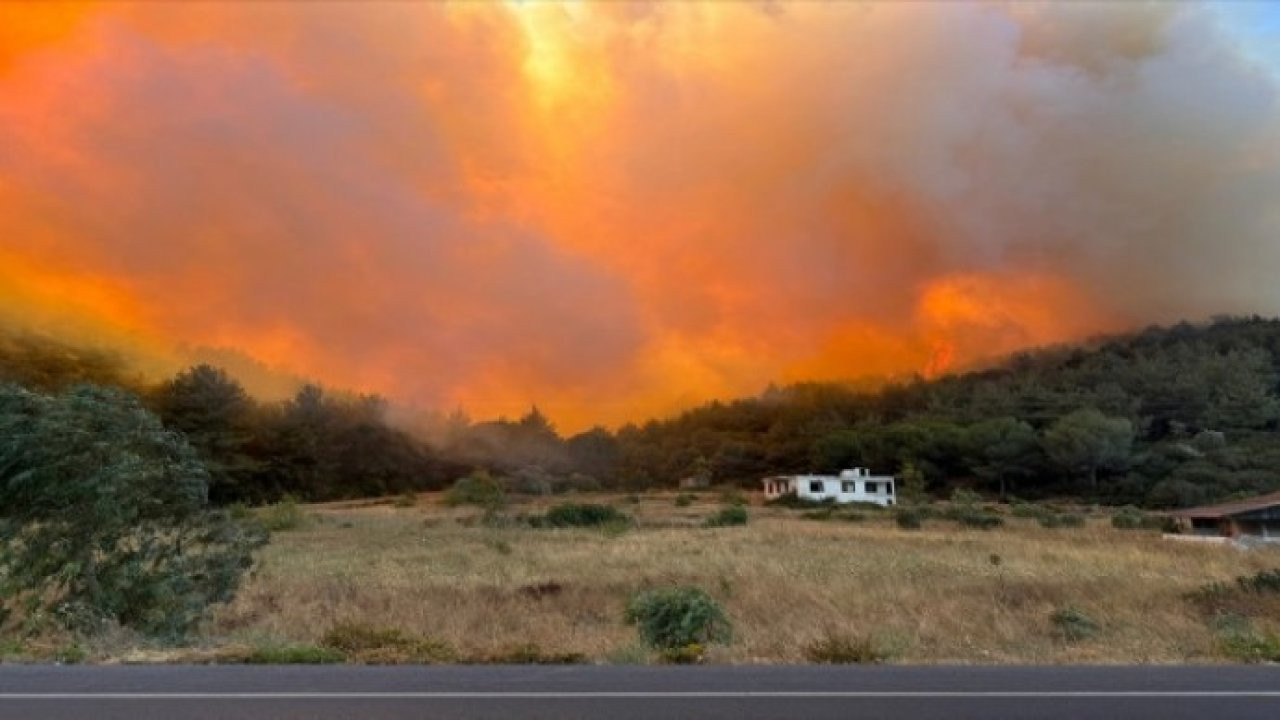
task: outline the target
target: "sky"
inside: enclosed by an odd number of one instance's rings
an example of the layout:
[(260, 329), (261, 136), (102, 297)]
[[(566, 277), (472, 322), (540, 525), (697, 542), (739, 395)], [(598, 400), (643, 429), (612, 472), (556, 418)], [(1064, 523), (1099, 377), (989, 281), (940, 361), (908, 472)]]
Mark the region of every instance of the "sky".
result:
[(771, 383), (939, 374), (1021, 349), (1145, 325), (1229, 313), (1280, 314), (1280, 5), (1261, 3), (742, 2), (697, 3), (413, 2), (0, 3), (0, 319), (7, 324), (122, 347), (158, 372), (214, 357), (267, 397), (301, 375), (420, 408), (463, 409), (476, 418), (522, 415), (534, 402), (566, 431), (666, 415), (710, 399), (755, 394)]

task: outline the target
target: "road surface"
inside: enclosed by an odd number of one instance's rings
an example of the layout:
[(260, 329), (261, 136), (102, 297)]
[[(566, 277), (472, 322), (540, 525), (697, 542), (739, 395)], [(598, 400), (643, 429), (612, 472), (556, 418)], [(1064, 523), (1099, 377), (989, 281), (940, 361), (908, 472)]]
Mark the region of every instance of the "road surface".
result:
[(1280, 719), (1280, 668), (1263, 666), (1093, 667), (852, 666), (638, 667), (616, 666), (513, 667), (203, 666), (0, 666), (0, 717), (28, 720), (79, 718), (165, 719), (356, 718), (374, 720), (420, 718), (607, 718), (611, 720), (696, 718), (738, 720), (762, 718), (897, 718), (914, 719), (1009, 718), (1032, 719), (1101, 718), (1255, 718)]

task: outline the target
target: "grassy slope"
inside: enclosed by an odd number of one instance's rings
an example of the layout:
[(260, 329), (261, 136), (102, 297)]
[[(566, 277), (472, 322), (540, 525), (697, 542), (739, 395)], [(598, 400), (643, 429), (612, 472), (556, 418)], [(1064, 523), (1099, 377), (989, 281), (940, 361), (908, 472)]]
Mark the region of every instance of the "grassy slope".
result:
[[(596, 530), (493, 529), (474, 523), (476, 509), (444, 509), (435, 496), (424, 496), (416, 507), (311, 507), (312, 520), (306, 528), (277, 535), (257, 576), (209, 628), (214, 644), (314, 642), (335, 622), (353, 621), (443, 640), (465, 656), (493, 654), (531, 641), (547, 652), (577, 652), (594, 661), (635, 660), (634, 631), (620, 621), (625, 598), (639, 587), (660, 583), (695, 583), (724, 601), (736, 625), (736, 642), (710, 655), (717, 662), (803, 662), (805, 646), (826, 632), (873, 635), (900, 662), (1208, 662), (1219, 657), (1214, 634), (1205, 618), (1181, 596), (1205, 583), (1280, 565), (1280, 549), (1252, 551), (1163, 541), (1154, 533), (1113, 530), (1103, 517), (1091, 519), (1087, 528), (1046, 530), (1025, 519), (995, 531), (959, 530), (951, 523), (931, 520), (921, 532), (900, 531), (886, 516), (861, 523), (807, 521), (782, 509), (753, 508), (749, 527), (704, 530), (696, 525), (719, 506), (711, 495), (687, 508), (675, 508), (670, 495), (650, 494), (637, 505), (619, 505), (638, 516), (642, 527), (614, 537)], [(1103, 624), (1096, 638), (1070, 644), (1053, 638), (1048, 615), (1063, 606), (1076, 606)], [(519, 588), (552, 581), (563, 586), (559, 593), (537, 598)]]

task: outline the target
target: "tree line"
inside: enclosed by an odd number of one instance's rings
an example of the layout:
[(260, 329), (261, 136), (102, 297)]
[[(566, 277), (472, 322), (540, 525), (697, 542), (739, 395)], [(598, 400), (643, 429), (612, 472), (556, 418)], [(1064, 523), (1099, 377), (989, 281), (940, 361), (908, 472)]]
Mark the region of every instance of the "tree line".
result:
[(1280, 320), (1249, 317), (1153, 328), (1078, 344), (1018, 353), (981, 370), (927, 380), (914, 376), (873, 389), (840, 383), (804, 383), (768, 389), (755, 397), (705, 404), (675, 417), (563, 436), (537, 407), (518, 419), (473, 422), (460, 412), (440, 419), (427, 440), (390, 422), (387, 401), (307, 385), (282, 403), (256, 401), (226, 371), (207, 365), (195, 366), (156, 386), (131, 375), (125, 362), (107, 353), (72, 348), (34, 336), (0, 336), (0, 380), (51, 395), (88, 384), (121, 388), (136, 395), (164, 426), (185, 436), (210, 473), (210, 498), (216, 503), (267, 503), (289, 495), (302, 500), (329, 500), (444, 488), (476, 467), (489, 471), (515, 493), (546, 493), (569, 489), (674, 487), (684, 478), (755, 487), (762, 476), (863, 466), (897, 474), (933, 493), (947, 494), (956, 487), (1025, 498), (1067, 494), (1101, 502), (1167, 507), (1183, 506), (1280, 488)]

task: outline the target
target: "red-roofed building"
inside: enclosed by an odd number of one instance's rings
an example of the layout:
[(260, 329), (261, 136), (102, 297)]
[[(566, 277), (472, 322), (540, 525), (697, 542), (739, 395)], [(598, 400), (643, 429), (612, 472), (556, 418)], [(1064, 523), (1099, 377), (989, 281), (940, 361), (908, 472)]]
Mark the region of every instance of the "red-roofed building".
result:
[(1197, 535), (1230, 537), (1234, 538), (1247, 537), (1280, 542), (1280, 491), (1229, 503), (1185, 509), (1171, 512), (1170, 516), (1177, 520), (1187, 532)]

